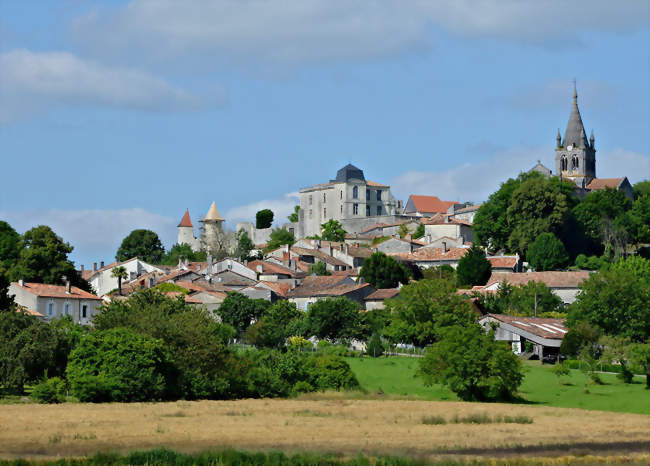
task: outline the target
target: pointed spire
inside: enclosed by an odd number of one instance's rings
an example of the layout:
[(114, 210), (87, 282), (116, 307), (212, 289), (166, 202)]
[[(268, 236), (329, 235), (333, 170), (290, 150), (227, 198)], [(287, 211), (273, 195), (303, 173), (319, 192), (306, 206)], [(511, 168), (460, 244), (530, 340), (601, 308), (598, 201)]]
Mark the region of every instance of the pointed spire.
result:
[(182, 219), (178, 225), (178, 227), (192, 227), (193, 229), (193, 224), (192, 224), (188, 208), (182, 218)]
[(204, 221), (224, 221), (224, 220), (220, 215), (215, 202), (213, 201), (204, 219)]
[(561, 135), (559, 127), (558, 129), (556, 139), (556, 147), (558, 148), (562, 147), (561, 142)]
[(583, 124), (578, 106), (577, 97), (577, 87), (574, 79), (574, 90), (572, 107), (563, 142), (563, 146), (566, 147), (570, 145), (581, 147), (587, 147), (587, 142)]
[(592, 149), (595, 147), (595, 139), (593, 129), (591, 130), (590, 139), (590, 145)]

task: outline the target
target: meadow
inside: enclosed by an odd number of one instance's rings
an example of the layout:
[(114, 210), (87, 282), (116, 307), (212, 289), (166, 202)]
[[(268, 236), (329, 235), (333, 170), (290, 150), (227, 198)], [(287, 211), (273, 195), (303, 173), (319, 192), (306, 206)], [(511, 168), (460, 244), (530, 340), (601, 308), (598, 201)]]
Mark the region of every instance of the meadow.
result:
[[(551, 365), (543, 365), (538, 361), (525, 362), (526, 374), (520, 390), (521, 402), (539, 405), (644, 414), (650, 415), (650, 391), (645, 389), (645, 377), (635, 376), (633, 384), (625, 384), (613, 374), (599, 374), (603, 384), (588, 384), (588, 393), (584, 392), (585, 376), (580, 370), (571, 370), (569, 376), (562, 377), (559, 381), (551, 371)], [(434, 401), (457, 400), (455, 394), (440, 385), (425, 387), (421, 378), (417, 377), (418, 358), (400, 357), (386, 357), (376, 358), (346, 358), (361, 384), (369, 393)]]

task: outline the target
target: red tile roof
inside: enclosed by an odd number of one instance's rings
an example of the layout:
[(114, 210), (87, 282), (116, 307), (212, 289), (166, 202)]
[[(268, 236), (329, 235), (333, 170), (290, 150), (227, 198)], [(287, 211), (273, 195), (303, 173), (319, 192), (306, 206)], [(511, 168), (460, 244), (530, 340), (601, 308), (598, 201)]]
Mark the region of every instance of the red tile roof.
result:
[(436, 225), (451, 224), (472, 226), (472, 223), (461, 219), (452, 218), (448, 215), (439, 213), (431, 217), (422, 221), (423, 224), (428, 225)]
[(302, 276), (305, 274), (302, 272), (282, 265), (267, 261), (255, 260), (248, 263), (247, 267), (254, 271), (257, 271), (257, 266), (261, 265), (264, 274), (270, 274), (287, 275), (294, 278), (297, 274)]
[(352, 280), (346, 276), (339, 276), (335, 275), (325, 276), (319, 276), (311, 275), (313, 276), (308, 276), (302, 281), (301, 285), (295, 288), (288, 293), (288, 296), (295, 297), (307, 297), (314, 296), (324, 290), (335, 287), (341, 284), (346, 283), (351, 284)]
[(514, 268), (518, 261), (516, 257), (489, 257), (488, 255), (487, 259), (491, 264), (493, 268)]
[(390, 186), (379, 183), (367, 180), (366, 179), (366, 184), (367, 186), (380, 187), (388, 187)]
[(415, 195), (411, 195), (410, 198), (412, 200), (417, 212), (422, 213), (446, 213), (450, 206), (457, 204), (459, 203), (455, 201), (443, 201), (435, 196)]
[(497, 314), (487, 314), (487, 316), (508, 324), (519, 329), (523, 330), (543, 338), (552, 339), (557, 339), (561, 340), (568, 331), (565, 325), (565, 319), (544, 318), (522, 317), (512, 316)]
[(373, 224), (365, 228), (360, 231), (360, 234), (363, 234), (376, 229), (381, 228), (392, 226), (386, 223), (375, 223), (377, 224)]
[(101, 300), (101, 298), (93, 294), (80, 289), (80, 288), (73, 286), (71, 288), (71, 292), (67, 294), (65, 286), (36, 283), (24, 283), (22, 287), (18, 282), (13, 282), (12, 285), (38, 296), (43, 297), (82, 299)]
[(583, 281), (589, 278), (590, 272), (586, 271), (548, 271), (544, 272), (510, 273), (505, 273), (493, 272), (490, 278), (485, 286), (487, 287), (505, 281), (511, 285), (518, 285), (525, 284), (532, 281), (545, 283), (548, 287), (555, 288), (578, 288)]
[(366, 301), (373, 300), (383, 300), (393, 298), (399, 295), (401, 289), (397, 288), (390, 288), (388, 289), (379, 289), (369, 295), (365, 299)]
[(178, 227), (193, 227), (190, 216), (189, 211), (187, 209), (182, 219), (178, 225)]
[(586, 189), (593, 190), (603, 190), (607, 188), (617, 189), (622, 182), (623, 182), (625, 178), (593, 178), (590, 182), (586, 187)]
[(469, 248), (448, 248), (446, 252), (444, 252), (443, 248), (420, 248), (411, 253), (406, 252), (398, 253), (390, 253), (389, 255), (397, 259), (411, 261), (429, 261), (433, 262), (440, 261), (456, 261), (463, 257), (467, 252)]
[(280, 282), (260, 281), (259, 284), (267, 287), (273, 291), (279, 296), (286, 297), (293, 287), (290, 283)]

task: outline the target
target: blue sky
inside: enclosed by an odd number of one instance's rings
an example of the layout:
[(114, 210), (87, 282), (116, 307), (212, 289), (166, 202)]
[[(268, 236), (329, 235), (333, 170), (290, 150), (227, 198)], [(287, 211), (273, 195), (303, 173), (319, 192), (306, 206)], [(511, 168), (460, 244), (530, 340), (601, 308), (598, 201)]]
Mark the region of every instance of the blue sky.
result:
[(390, 184), (395, 195), (405, 201), (409, 194), (429, 194), (452, 200), (481, 202), (505, 179), (533, 166), (538, 159), (553, 169), (556, 129), (564, 131), (571, 106), (572, 80), (576, 77), (584, 125), (596, 135), (598, 177), (628, 176), (632, 183), (650, 177), (650, 5), (647, 1), (457, 0), (447, 2), (390, 0), (220, 0), (187, 2), (138, 0), (114, 2), (3, 0), (0, 4), (0, 153), (3, 159), (0, 216), (22, 232), (34, 225), (46, 223), (76, 247), (71, 258), (88, 266), (94, 261), (111, 260), (121, 239), (133, 228), (153, 228), (169, 248), (176, 238), (176, 225), (187, 207), (196, 223), (214, 200), (229, 224), (252, 219), (256, 210), (270, 205), (282, 222), (292, 208), (298, 189), (332, 178), (340, 167), (350, 161), (364, 170), (368, 179)]

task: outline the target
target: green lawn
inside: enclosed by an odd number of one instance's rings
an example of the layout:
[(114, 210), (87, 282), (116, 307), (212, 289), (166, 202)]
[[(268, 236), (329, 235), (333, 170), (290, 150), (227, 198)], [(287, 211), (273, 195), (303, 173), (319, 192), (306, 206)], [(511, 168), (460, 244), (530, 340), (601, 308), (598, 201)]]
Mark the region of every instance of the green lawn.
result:
[[(589, 384), (589, 393), (583, 393), (585, 377), (579, 370), (571, 370), (571, 374), (563, 379), (564, 384), (559, 384), (557, 378), (550, 371), (550, 366), (542, 366), (538, 361), (525, 363), (526, 375), (520, 390), (520, 396), (529, 402), (542, 405), (646, 414), (650, 414), (650, 391), (645, 390), (645, 377), (636, 376), (633, 384), (625, 384), (612, 374), (601, 374), (603, 385)], [(382, 392), (388, 395), (408, 396), (420, 399), (435, 400), (458, 400), (454, 394), (442, 386), (425, 387), (421, 379), (415, 375), (418, 365), (418, 358), (398, 357), (376, 358), (364, 357), (362, 358), (346, 358), (362, 386), (372, 393)]]

